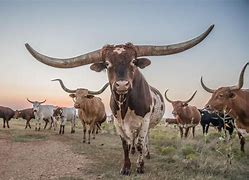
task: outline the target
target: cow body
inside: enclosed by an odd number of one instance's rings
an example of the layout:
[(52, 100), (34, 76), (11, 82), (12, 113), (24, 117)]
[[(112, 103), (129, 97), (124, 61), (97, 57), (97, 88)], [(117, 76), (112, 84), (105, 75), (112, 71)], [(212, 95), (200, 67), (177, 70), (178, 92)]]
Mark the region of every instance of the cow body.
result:
[(212, 95), (206, 105), (206, 108), (211, 111), (215, 111), (229, 113), (229, 115), (233, 118), (235, 123), (235, 127), (238, 133), (240, 140), (241, 147), (241, 151), (244, 151), (245, 138), (244, 137), (249, 135), (249, 110), (248, 112), (249, 106), (249, 89), (242, 89), (244, 81), (244, 73), (249, 63), (246, 63), (243, 68), (240, 74), (239, 81), (238, 85), (229, 87), (221, 87), (215, 90), (208, 88), (203, 82), (203, 81), (201, 77), (201, 83), (202, 87), (208, 92), (213, 94)]
[(3, 118), (3, 128), (5, 128), (5, 124), (7, 124), (7, 127), (10, 128), (9, 125), (9, 120), (13, 117), (15, 113), (11, 108), (7, 107), (0, 106), (0, 118)]
[(71, 133), (75, 133), (76, 117), (76, 110), (75, 108), (59, 107), (54, 110), (53, 115), (54, 119), (60, 122), (60, 127), (59, 134), (64, 134), (64, 130), (66, 122), (66, 121), (70, 121), (71, 123)]
[(31, 130), (30, 120), (32, 119), (35, 119), (35, 115), (34, 114), (33, 109), (29, 108), (30, 109), (16, 110), (14, 117), (14, 118), (19, 119), (17, 118), (22, 118), (26, 120), (26, 123), (25, 130), (28, 126)]

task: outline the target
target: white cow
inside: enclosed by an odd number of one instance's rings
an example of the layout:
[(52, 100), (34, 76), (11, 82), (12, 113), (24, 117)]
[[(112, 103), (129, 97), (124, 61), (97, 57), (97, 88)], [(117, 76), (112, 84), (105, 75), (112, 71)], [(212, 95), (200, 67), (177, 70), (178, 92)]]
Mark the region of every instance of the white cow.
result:
[(58, 107), (54, 110), (53, 115), (54, 119), (60, 122), (60, 127), (59, 134), (64, 134), (64, 130), (66, 122), (67, 121), (71, 121), (71, 133), (75, 133), (75, 129), (76, 119), (77, 115), (76, 110), (75, 108), (59, 107)]
[(55, 108), (56, 110), (56, 106), (50, 105), (42, 105), (40, 104), (45, 103), (46, 100), (42, 101), (43, 102), (35, 101), (30, 101), (28, 98), (27, 100), (33, 105), (33, 109), (36, 121), (36, 125), (35, 130), (40, 130), (41, 122), (43, 120), (47, 121), (46, 122), (44, 129), (46, 129), (47, 123), (50, 122), (50, 129), (52, 128), (52, 124), (54, 127), (54, 131), (56, 127), (56, 122), (54, 122), (53, 117), (53, 113)]

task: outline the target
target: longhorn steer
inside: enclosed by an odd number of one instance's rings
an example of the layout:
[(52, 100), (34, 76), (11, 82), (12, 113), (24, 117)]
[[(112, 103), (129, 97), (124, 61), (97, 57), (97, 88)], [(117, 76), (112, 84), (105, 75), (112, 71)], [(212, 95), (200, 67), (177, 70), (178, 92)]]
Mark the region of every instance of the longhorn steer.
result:
[(86, 141), (86, 132), (88, 128), (88, 144), (90, 144), (90, 135), (92, 131), (93, 133), (93, 137), (95, 140), (95, 133), (96, 127), (94, 126), (100, 126), (102, 122), (104, 122), (106, 118), (105, 108), (103, 103), (99, 97), (95, 97), (94, 95), (100, 94), (107, 88), (109, 84), (107, 83), (101, 90), (97, 91), (90, 91), (87, 89), (83, 89), (83, 88), (75, 90), (71, 90), (65, 87), (61, 79), (55, 79), (51, 81), (59, 81), (60, 84), (62, 88), (65, 92), (70, 93), (70, 97), (72, 97), (75, 103), (74, 102), (74, 107), (78, 109), (78, 114), (83, 126), (83, 143), (87, 142)]
[(129, 154), (130, 145), (136, 143), (137, 149), (139, 151), (139, 155), (137, 163), (137, 173), (144, 173), (144, 155), (148, 154), (148, 150), (147, 146), (148, 140), (148, 132), (150, 127), (154, 127), (159, 122), (163, 115), (165, 108), (162, 96), (156, 89), (151, 87), (140, 72), (138, 68), (144, 68), (150, 64), (150, 60), (146, 58), (138, 58), (144, 56), (157, 56), (175, 54), (191, 48), (201, 42), (210, 32), (214, 26), (213, 24), (208, 30), (198, 37), (182, 43), (164, 46), (134, 45), (130, 43), (123, 45), (118, 45), (114, 46), (108, 45), (99, 50), (76, 57), (65, 59), (52, 58), (41, 54), (36, 51), (27, 44), (25, 45), (29, 52), (39, 61), (50, 66), (61, 68), (70, 68), (90, 64), (92, 64), (90, 68), (95, 71), (100, 72), (106, 68), (111, 89), (111, 96), (110, 105), (112, 112), (115, 117), (114, 123), (121, 138), (124, 152), (124, 164), (121, 170), (121, 174), (125, 175), (129, 175), (131, 171), (131, 164)]
[(244, 148), (245, 140), (244, 136), (248, 136), (249, 130), (249, 110), (248, 112), (249, 106), (249, 89), (242, 89), (244, 80), (243, 76), (246, 68), (249, 63), (247, 63), (243, 68), (240, 74), (238, 86), (225, 87), (221, 87), (216, 90), (208, 88), (203, 82), (202, 77), (201, 78), (201, 84), (204, 89), (205, 90), (210, 93), (212, 93), (212, 96), (208, 102), (207, 101), (206, 107), (208, 110), (213, 111), (215, 110), (221, 112), (229, 112), (229, 115), (234, 118), (235, 122), (235, 126), (238, 132), (239, 137), (241, 146), (241, 151), (245, 152), (244, 151)]
[(64, 134), (64, 130), (66, 122), (66, 121), (70, 121), (71, 123), (71, 133), (75, 133), (76, 116), (76, 110), (75, 108), (59, 107), (54, 110), (53, 115), (54, 119), (60, 122), (60, 127), (59, 134)]
[(14, 117), (15, 119), (22, 118), (26, 120), (26, 124), (25, 129), (28, 127), (31, 129), (30, 121), (32, 118), (35, 119), (35, 117), (33, 109), (29, 108), (29, 109), (20, 110), (16, 110), (15, 113)]
[(36, 130), (40, 131), (41, 121), (42, 120), (44, 120), (46, 123), (44, 127), (44, 129), (46, 129), (47, 123), (50, 122), (50, 128), (48, 129), (51, 129), (52, 125), (56, 128), (56, 125), (54, 121), (53, 120), (53, 110), (57, 108), (56, 107), (52, 105), (40, 105), (46, 101), (47, 100), (45, 100), (41, 102), (35, 101), (31, 101), (28, 99), (27, 98), (28, 102), (32, 103), (33, 107), (33, 109), (36, 121), (36, 125), (35, 130)]
[(15, 113), (11, 108), (7, 107), (0, 106), (0, 118), (3, 118), (3, 128), (5, 128), (5, 123), (6, 123), (8, 128), (10, 128), (9, 125), (9, 120), (13, 117)]
[(196, 127), (199, 123), (201, 118), (201, 116), (198, 110), (195, 106), (191, 106), (187, 104), (194, 98), (194, 97), (197, 91), (194, 92), (194, 93), (189, 100), (185, 101), (174, 101), (170, 100), (167, 96), (167, 91), (169, 90), (166, 90), (165, 93), (165, 97), (167, 101), (171, 103), (173, 107), (173, 111), (172, 113), (176, 118), (178, 125), (178, 126), (180, 130), (180, 135), (182, 139), (183, 135), (183, 129), (187, 129), (185, 131), (185, 137), (189, 136), (188, 135), (189, 128), (193, 127), (192, 128), (192, 132), (194, 138), (195, 135), (195, 125)]

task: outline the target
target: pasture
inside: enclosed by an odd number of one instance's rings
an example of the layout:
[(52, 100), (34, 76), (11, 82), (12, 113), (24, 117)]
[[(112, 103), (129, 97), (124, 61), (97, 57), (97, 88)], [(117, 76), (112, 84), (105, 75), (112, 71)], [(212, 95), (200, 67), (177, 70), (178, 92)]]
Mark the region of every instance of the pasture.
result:
[[(59, 135), (58, 131), (50, 130), (42, 130), (39, 132), (34, 131), (34, 122), (31, 121), (32, 129), (24, 129), (25, 121), (21, 119), (17, 120), (12, 119), (10, 122), (11, 129), (6, 129), (0, 128), (0, 179), (59, 179), (63, 180), (78, 179), (143, 179), (147, 180), (158, 179), (239, 179), (249, 179), (249, 144), (248, 139), (245, 148), (245, 153), (240, 152), (240, 147), (237, 135), (234, 132), (233, 138), (229, 143), (219, 140), (220, 135), (211, 127), (209, 134), (205, 139), (202, 135), (200, 124), (196, 131), (196, 136), (193, 140), (191, 133), (187, 139), (180, 139), (178, 129), (171, 126), (166, 127), (161, 123), (154, 129), (150, 131), (150, 139), (151, 159), (145, 161), (145, 174), (141, 175), (137, 175), (135, 171), (137, 154), (131, 155), (132, 167), (132, 172), (130, 176), (124, 177), (118, 174), (122, 164), (123, 152), (120, 139), (115, 133), (115, 130), (112, 124), (103, 124), (101, 133), (97, 135), (95, 140), (92, 140), (90, 145), (82, 143), (82, 125), (78, 122), (75, 134), (70, 134), (70, 124), (66, 126), (65, 135)], [(229, 153), (230, 158), (226, 157)]]

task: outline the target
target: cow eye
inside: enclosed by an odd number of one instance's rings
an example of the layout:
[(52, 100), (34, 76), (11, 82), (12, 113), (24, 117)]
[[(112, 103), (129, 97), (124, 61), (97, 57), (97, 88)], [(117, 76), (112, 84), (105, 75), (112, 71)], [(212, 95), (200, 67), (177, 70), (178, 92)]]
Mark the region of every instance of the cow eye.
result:
[(219, 94), (219, 98), (223, 98), (223, 94)]
[(135, 64), (136, 66), (136, 59), (133, 59), (130, 63), (130, 65), (134, 66)]
[(105, 64), (106, 68), (110, 68), (111, 67), (111, 63), (109, 61), (105, 61)]

